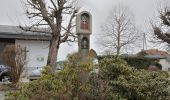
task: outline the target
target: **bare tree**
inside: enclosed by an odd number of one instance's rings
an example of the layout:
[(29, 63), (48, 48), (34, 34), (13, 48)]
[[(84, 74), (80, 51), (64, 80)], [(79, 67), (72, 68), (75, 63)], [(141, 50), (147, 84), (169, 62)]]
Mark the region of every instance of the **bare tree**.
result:
[(122, 51), (126, 49), (126, 47), (129, 47), (128, 49), (130, 49), (130, 46), (132, 44), (134, 44), (137, 38), (137, 31), (133, 22), (133, 16), (130, 12), (127, 7), (120, 5), (115, 7), (114, 7), (109, 16), (107, 21), (103, 26), (102, 24), (102, 29), (103, 33), (100, 36), (100, 40), (99, 40), (101, 45), (106, 48), (112, 51), (116, 52), (117, 55), (119, 55)]
[(9, 45), (4, 49), (3, 54), (3, 58), (7, 66), (9, 66), (10, 70), (9, 68), (10, 72), (9, 72), (11, 79), (12, 83), (17, 83), (19, 80), (23, 71), (24, 67), (26, 64), (25, 53), (21, 47), (17, 45), (18, 46), (13, 45)]
[[(76, 1), (74, 0), (27, 0), (26, 7), (27, 8), (26, 13), (29, 19), (32, 20), (32, 25), (28, 27), (21, 27), (20, 25), (20, 28), (26, 31), (38, 32), (51, 35), (51, 38), (49, 48), (48, 58), (47, 62), (47, 66), (49, 66), (54, 67), (56, 60), (57, 62), (57, 57), (59, 49), (60, 44), (69, 41), (74, 42), (76, 35), (72, 32), (74, 24), (73, 21), (77, 12), (77, 8), (75, 7), (76, 3)], [(63, 22), (64, 20), (68, 21), (64, 23)], [(46, 27), (45, 29), (41, 29), (45, 27)]]

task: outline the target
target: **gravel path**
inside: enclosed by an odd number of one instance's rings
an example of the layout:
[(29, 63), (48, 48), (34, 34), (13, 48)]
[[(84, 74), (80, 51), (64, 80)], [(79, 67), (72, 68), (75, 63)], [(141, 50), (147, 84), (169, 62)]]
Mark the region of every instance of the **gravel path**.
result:
[(0, 100), (4, 100), (6, 91), (0, 91)]

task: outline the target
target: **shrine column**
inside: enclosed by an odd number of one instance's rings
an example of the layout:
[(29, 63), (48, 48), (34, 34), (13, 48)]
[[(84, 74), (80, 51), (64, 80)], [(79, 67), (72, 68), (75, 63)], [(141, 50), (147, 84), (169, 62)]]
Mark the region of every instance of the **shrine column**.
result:
[(79, 50), (78, 50), (80, 55), (82, 59), (85, 59), (88, 55), (88, 54), (90, 47), (90, 36), (92, 33), (92, 18), (90, 13), (86, 11), (83, 11), (77, 15), (76, 24), (76, 32), (78, 36), (78, 46)]

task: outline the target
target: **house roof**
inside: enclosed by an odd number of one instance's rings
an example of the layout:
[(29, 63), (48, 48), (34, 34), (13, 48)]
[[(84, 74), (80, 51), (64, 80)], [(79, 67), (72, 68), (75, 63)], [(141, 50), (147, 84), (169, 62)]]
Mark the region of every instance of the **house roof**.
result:
[(151, 49), (143, 51), (148, 55), (159, 55), (165, 57), (169, 54), (165, 51), (163, 51), (156, 49)]
[(168, 59), (169, 56), (170, 58), (170, 56), (166, 51), (162, 51), (157, 49), (151, 49), (147, 50), (141, 51), (145, 53), (144, 57), (146, 58), (153, 59)]
[[(19, 39), (34, 40), (47, 40), (47, 41), (51, 39), (51, 35), (49, 34), (44, 33), (32, 32), (28, 32), (24, 31), (17, 26), (12, 26), (4, 25), (0, 25), (0, 38), (15, 39)], [(42, 27), (41, 31), (43, 29), (44, 30)]]

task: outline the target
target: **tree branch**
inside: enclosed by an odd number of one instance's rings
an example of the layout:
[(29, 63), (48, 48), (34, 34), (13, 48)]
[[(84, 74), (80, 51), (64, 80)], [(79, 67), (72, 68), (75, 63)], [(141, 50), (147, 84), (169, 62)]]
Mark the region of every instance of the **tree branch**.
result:
[(40, 7), (40, 9), (43, 19), (48, 23), (52, 30), (53, 30), (57, 29), (54, 27), (55, 25), (51, 18), (48, 16), (48, 12), (46, 8), (45, 3), (44, 4), (43, 0), (37, 0)]
[(170, 15), (170, 10), (166, 8), (165, 7), (164, 11), (161, 11), (160, 14), (160, 18), (162, 21), (164, 25), (170, 26), (170, 18), (168, 18)]
[(161, 30), (161, 29), (155, 26), (153, 26), (154, 32), (154, 33), (157, 37), (158, 38), (165, 42), (168, 42), (166, 43), (170, 44), (170, 38), (167, 37)]
[(53, 0), (50, 0), (56, 11), (57, 11), (57, 7)]
[(74, 18), (76, 13), (77, 13), (77, 10), (74, 10), (71, 16), (68, 24), (67, 29), (65, 28), (66, 31), (63, 36), (65, 38), (61, 39), (61, 42), (65, 42), (68, 38), (69, 37), (72, 26), (72, 22)]

